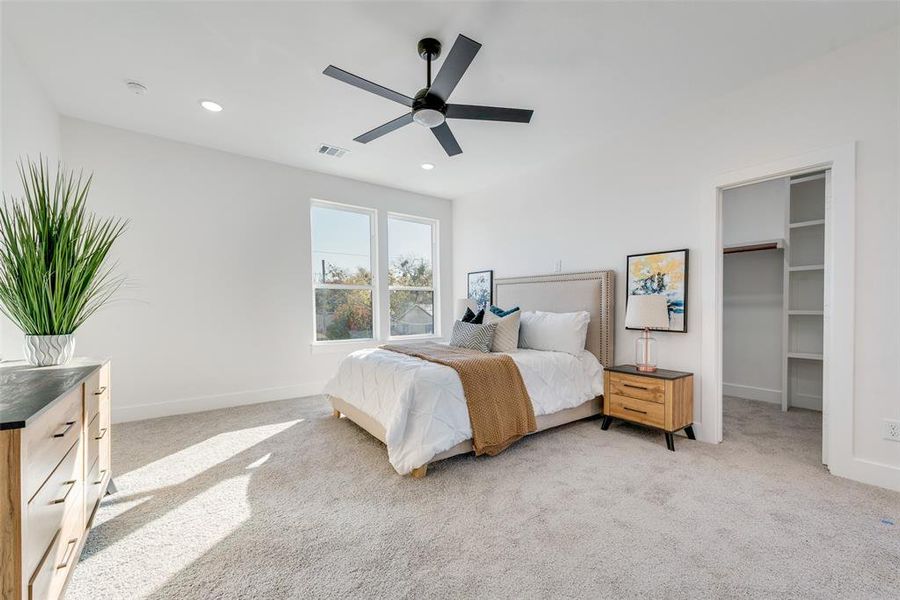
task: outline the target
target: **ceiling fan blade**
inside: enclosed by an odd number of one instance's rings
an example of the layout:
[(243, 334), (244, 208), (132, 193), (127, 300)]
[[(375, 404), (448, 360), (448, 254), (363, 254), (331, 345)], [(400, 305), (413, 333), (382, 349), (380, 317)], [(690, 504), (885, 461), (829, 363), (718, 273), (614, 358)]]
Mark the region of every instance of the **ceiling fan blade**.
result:
[(482, 45), (460, 34), (444, 61), (430, 88), (429, 92), (446, 102)]
[(439, 126), (432, 128), (431, 130), (449, 156), (454, 156), (463, 152), (452, 132), (446, 122), (445, 122)]
[(326, 75), (364, 90), (394, 101), (409, 107), (413, 105), (413, 99), (405, 95), (369, 81), (334, 66), (330, 64), (322, 73)]
[(413, 122), (412, 113), (407, 113), (399, 117), (361, 135), (353, 140), (362, 143), (367, 143), (404, 126)]
[(532, 110), (496, 107), (471, 105), (448, 104), (446, 107), (446, 118), (499, 121), (525, 123), (529, 123), (534, 111)]

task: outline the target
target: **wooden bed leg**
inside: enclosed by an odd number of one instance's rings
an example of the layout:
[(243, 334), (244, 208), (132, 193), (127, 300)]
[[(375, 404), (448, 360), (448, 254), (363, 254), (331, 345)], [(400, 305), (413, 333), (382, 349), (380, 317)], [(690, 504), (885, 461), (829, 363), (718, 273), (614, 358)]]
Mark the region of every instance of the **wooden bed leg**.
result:
[(340, 418), (341, 416), (341, 414), (339, 410), (333, 409), (332, 416), (335, 418)]
[(412, 470), (411, 475), (413, 478), (418, 479), (424, 478), (426, 476), (427, 470), (428, 465), (426, 464)]

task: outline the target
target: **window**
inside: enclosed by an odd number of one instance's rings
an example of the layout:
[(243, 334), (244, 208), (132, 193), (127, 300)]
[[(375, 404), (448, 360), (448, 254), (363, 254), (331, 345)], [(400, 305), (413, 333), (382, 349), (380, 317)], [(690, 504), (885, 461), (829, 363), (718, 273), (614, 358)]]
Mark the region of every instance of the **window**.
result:
[(375, 211), (336, 204), (314, 201), (311, 210), (312, 269), (314, 293), (316, 341), (326, 341), (375, 338), (375, 271), (374, 267)]
[(434, 259), (436, 235), (436, 221), (396, 215), (388, 215), (388, 262), (390, 318), (390, 336), (430, 335), (435, 333), (435, 286)]

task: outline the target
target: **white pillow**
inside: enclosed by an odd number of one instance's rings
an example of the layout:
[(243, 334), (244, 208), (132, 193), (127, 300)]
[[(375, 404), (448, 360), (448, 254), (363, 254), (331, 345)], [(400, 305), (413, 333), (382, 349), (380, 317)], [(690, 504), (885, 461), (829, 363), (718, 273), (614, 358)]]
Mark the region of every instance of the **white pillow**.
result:
[(577, 356), (584, 350), (588, 325), (590, 321), (590, 314), (585, 311), (570, 313), (556, 313), (537, 311), (522, 313), (519, 337), (519, 347), (525, 348), (563, 352)]
[(491, 352), (514, 352), (518, 346), (521, 310), (517, 310), (501, 318), (490, 311), (486, 311), (483, 320), (484, 324), (496, 323), (497, 326), (492, 343)]

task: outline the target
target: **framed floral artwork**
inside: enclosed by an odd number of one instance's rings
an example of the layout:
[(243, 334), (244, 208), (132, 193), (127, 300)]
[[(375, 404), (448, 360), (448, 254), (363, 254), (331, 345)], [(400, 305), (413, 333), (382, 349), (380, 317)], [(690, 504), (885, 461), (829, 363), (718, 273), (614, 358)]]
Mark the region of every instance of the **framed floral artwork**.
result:
[(481, 309), (487, 310), (490, 306), (492, 302), (493, 274), (492, 270), (473, 272), (468, 273), (467, 284), (467, 297), (471, 300)]
[(689, 249), (676, 250), (632, 255), (627, 256), (627, 266), (626, 309), (629, 296), (637, 295), (658, 294), (666, 296), (670, 327), (664, 331), (687, 333), (688, 277)]

